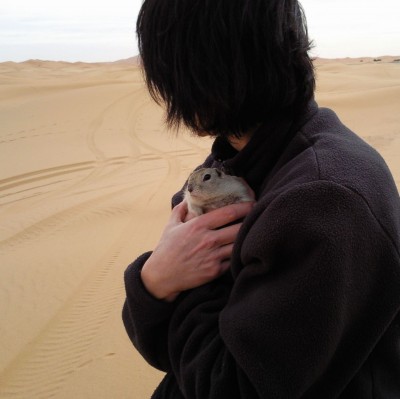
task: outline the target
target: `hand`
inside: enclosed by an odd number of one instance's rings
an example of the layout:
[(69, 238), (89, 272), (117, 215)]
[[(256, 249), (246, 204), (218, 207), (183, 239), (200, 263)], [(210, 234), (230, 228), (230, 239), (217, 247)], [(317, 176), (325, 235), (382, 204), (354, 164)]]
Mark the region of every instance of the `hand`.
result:
[(215, 279), (229, 269), (233, 244), (242, 223), (230, 225), (226, 227), (221, 227), (240, 219), (247, 215), (254, 204), (250, 202), (226, 206), (197, 217), (185, 222), (188, 213), (187, 204), (183, 202), (175, 207), (158, 244), (152, 254), (143, 267), (141, 274), (142, 281), (148, 291), (156, 298), (172, 301), (183, 291), (197, 287)]

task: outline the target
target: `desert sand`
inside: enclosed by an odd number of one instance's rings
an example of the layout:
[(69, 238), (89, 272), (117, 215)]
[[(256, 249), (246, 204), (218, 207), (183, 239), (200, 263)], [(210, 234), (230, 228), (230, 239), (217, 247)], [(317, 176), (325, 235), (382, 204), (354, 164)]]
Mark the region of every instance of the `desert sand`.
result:
[[(163, 375), (146, 364), (130, 343), (121, 322), (121, 310), (124, 299), (123, 273), (127, 265), (139, 254), (153, 248), (170, 213), (170, 197), (181, 187), (190, 171), (204, 159), (210, 148), (210, 139), (192, 137), (184, 131), (179, 134), (167, 131), (163, 125), (163, 111), (148, 97), (138, 65), (128, 63), (94, 64), (30, 61), (22, 63), (0, 63), (0, 324), (0, 398), (115, 399), (148, 398)], [(317, 100), (320, 105), (333, 108), (344, 122), (380, 152), (387, 162), (400, 188), (400, 66), (395, 57), (381, 57), (381, 62), (370, 59), (317, 60)]]

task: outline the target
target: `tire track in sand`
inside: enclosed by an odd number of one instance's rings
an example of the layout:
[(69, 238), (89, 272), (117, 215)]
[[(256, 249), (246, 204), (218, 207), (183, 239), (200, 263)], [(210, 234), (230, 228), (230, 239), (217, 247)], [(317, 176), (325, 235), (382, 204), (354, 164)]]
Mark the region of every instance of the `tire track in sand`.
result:
[(46, 235), (52, 235), (63, 230), (70, 223), (74, 222), (86, 213), (94, 212), (102, 202), (127, 192), (132, 192), (132, 187), (130, 187), (121, 189), (86, 200), (55, 213), (48, 217), (40, 220), (37, 222), (0, 241), (0, 250), (9, 250), (26, 241), (31, 241), (39, 239), (43, 239)]
[[(131, 116), (135, 118), (132, 122), (132, 128), (130, 132), (130, 137), (134, 146), (149, 151), (154, 156), (161, 160), (164, 160), (166, 165), (166, 173), (164, 176), (160, 176), (158, 185), (154, 187), (148, 198), (148, 202), (150, 203), (158, 192), (162, 192), (171, 187), (171, 183), (178, 184), (181, 170), (181, 165), (177, 156), (180, 151), (163, 151), (156, 147), (150, 140), (146, 140), (147, 134), (143, 133), (143, 138), (140, 137), (139, 130), (144, 132), (150, 128), (146, 127), (145, 126), (146, 111), (149, 112), (148, 118), (155, 117), (152, 115), (154, 112), (154, 106), (152, 100), (150, 99), (144, 103), (136, 110), (136, 114)], [(162, 144), (163, 136), (161, 129), (157, 129), (160, 141)], [(163, 125), (159, 122), (158, 122), (157, 126)], [(177, 190), (180, 188), (177, 185)]]
[[(142, 148), (152, 154), (141, 154), (139, 161), (155, 160), (160, 159), (165, 161), (167, 167), (166, 174), (158, 176), (157, 180), (148, 184), (147, 188), (132, 204), (131, 217), (122, 233), (101, 261), (92, 267), (86, 278), (58, 313), (54, 316), (30, 345), (11, 363), (0, 377), (0, 395), (16, 398), (54, 398), (68, 382), (73, 380), (74, 374), (96, 363), (112, 359), (117, 354), (112, 350), (102, 351), (97, 345), (96, 340), (117, 306), (119, 314), (123, 296), (123, 287), (122, 272), (131, 256), (130, 250), (134, 236), (146, 236), (154, 231), (154, 226), (150, 221), (144, 218), (137, 219), (135, 204), (148, 204), (149, 215), (167, 201), (163, 190), (176, 183), (181, 170), (181, 165), (176, 155), (191, 154), (191, 150), (177, 150), (164, 152), (142, 137), (138, 137), (137, 132), (141, 127), (145, 113), (142, 106), (136, 115), (130, 136), (135, 147)], [(78, 206), (83, 208), (69, 210), (70, 214), (58, 214), (61, 220), (86, 210), (99, 201), (99, 197)]]
[(42, 181), (46, 179), (60, 176), (77, 172), (78, 171), (94, 169), (95, 163), (96, 162), (88, 161), (85, 162), (81, 162), (63, 165), (55, 167), (47, 168), (27, 173), (14, 176), (0, 180), (0, 192), (11, 189), (16, 187), (25, 185), (33, 182)]
[[(130, 109), (135, 95), (140, 88), (118, 98), (106, 107), (94, 121), (87, 134), (88, 145), (97, 160), (59, 166), (27, 173), (1, 180), (0, 185), (0, 198), (10, 197), (9, 201), (10, 205), (6, 210), (8, 215), (12, 215), (13, 211), (19, 213), (21, 208), (15, 202), (15, 196), (24, 192), (26, 197), (30, 199), (29, 203), (24, 203), (25, 207), (33, 207), (37, 204), (42, 205), (44, 198), (48, 202), (51, 197), (57, 202), (62, 195), (73, 195), (79, 190), (85, 190), (91, 185), (100, 189), (106, 175), (109, 182), (113, 175), (117, 175), (124, 170), (134, 169), (136, 164), (141, 158), (140, 151), (132, 146), (127, 156), (111, 157), (107, 158), (102, 150), (97, 146), (95, 136), (108, 116), (123, 106)], [(0, 247), (34, 237), (37, 234), (42, 234), (48, 229), (53, 229), (63, 224), (65, 220), (80, 212), (87, 210), (88, 206), (82, 204), (62, 211), (57, 210), (38, 222), (33, 222), (30, 226), (24, 227), (17, 234), (11, 233), (5, 242), (0, 242)], [(89, 171), (84, 176), (74, 180), (66, 186), (56, 187), (43, 194), (35, 192), (36, 188), (41, 188), (47, 184), (55, 184), (59, 182), (56, 178), (65, 175), (72, 175), (83, 171)], [(7, 205), (7, 201), (2, 200), (3, 205)], [(127, 123), (129, 123), (129, 116), (127, 116)], [(51, 211), (49, 206), (47, 213)], [(19, 202), (23, 199), (18, 197)], [(21, 190), (16, 191), (16, 187)]]
[[(123, 297), (123, 283), (122, 274), (126, 264), (132, 235), (138, 229), (135, 220), (135, 215), (131, 216), (126, 227), (102, 260), (93, 266), (87, 276), (70, 298), (42, 330), (41, 334), (21, 352), (0, 376), (0, 397), (23, 399), (29, 398), (42, 399), (56, 397), (68, 380), (81, 370), (91, 366), (98, 362), (103, 362), (113, 358), (117, 354), (113, 351), (100, 349), (96, 341), (101, 335), (102, 329), (116, 310), (120, 313)], [(149, 195), (145, 192), (138, 201), (142, 201)]]

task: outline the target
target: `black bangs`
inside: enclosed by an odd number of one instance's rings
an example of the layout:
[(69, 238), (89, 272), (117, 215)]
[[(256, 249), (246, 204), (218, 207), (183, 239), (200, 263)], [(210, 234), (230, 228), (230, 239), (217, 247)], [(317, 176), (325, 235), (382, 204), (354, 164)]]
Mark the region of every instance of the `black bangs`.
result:
[(297, 0), (145, 0), (140, 11), (137, 23), (137, 32), (145, 79), (150, 93), (156, 102), (166, 104), (167, 122), (170, 127), (178, 127), (182, 124), (195, 132), (213, 135), (234, 135), (239, 137), (264, 121), (284, 112), (301, 112), (313, 95), (315, 87), (314, 69), (308, 54), (310, 48), (305, 17)]

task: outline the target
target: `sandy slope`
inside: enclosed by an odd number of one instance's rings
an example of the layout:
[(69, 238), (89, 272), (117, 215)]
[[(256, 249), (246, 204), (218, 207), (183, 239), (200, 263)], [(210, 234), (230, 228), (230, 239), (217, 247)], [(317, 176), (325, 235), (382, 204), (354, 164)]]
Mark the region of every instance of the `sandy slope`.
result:
[[(163, 128), (161, 110), (148, 98), (137, 66), (126, 64), (77, 64), (32, 61), (20, 64), (6, 63), (0, 64), (0, 327), (0, 398), (147, 398), (162, 375), (149, 367), (133, 349), (123, 329), (120, 314), (124, 297), (122, 276), (126, 266), (137, 254), (152, 248), (169, 214), (169, 197), (181, 186), (190, 170), (207, 155), (210, 141), (183, 134), (176, 137)], [(380, 151), (392, 169), (396, 182), (400, 187), (400, 64), (386, 58), (381, 62), (353, 60), (318, 61), (318, 100), (321, 105), (334, 107), (344, 121)]]

